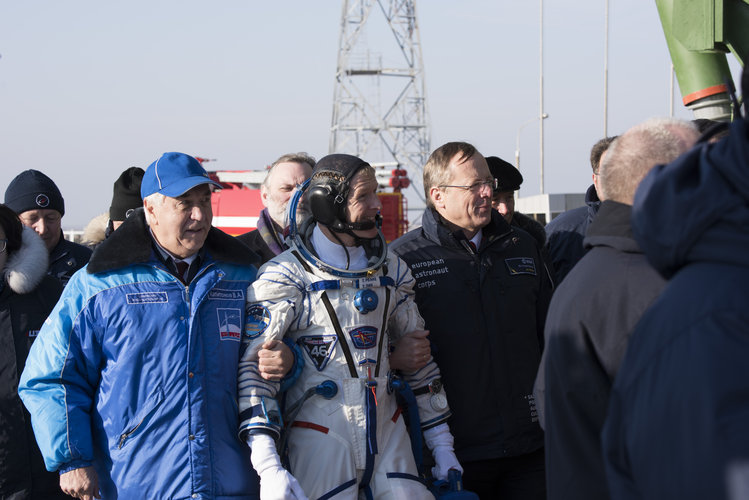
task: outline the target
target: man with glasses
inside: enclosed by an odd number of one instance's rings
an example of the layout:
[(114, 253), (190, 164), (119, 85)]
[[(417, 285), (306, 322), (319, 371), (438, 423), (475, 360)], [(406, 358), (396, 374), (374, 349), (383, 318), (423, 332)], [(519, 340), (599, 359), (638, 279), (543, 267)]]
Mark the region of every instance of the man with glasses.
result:
[(56, 184), (45, 174), (36, 170), (26, 170), (15, 177), (8, 186), (5, 193), (4, 203), (18, 215), (23, 225), (34, 229), (42, 238), (49, 253), (49, 263), (48, 274), (56, 277), (65, 285), (73, 274), (87, 263), (91, 255), (92, 251), (86, 247), (66, 240), (62, 235), (61, 220), (65, 212), (64, 200)]
[(543, 435), (538, 423), (533, 394), (533, 385), (541, 354), (544, 321), (551, 293), (551, 282), (536, 245), (531, 236), (510, 226), (491, 205), (495, 182), (484, 158), (471, 144), (451, 141), (434, 151), (424, 167), (424, 187), (427, 204), (421, 226), (392, 243), (390, 248), (408, 264), (415, 279), (416, 302), (430, 332), (433, 356), (440, 369), (453, 415), (448, 422), (455, 436), (455, 452), (464, 470), (464, 487), (482, 498), (525, 499), (545, 499)]

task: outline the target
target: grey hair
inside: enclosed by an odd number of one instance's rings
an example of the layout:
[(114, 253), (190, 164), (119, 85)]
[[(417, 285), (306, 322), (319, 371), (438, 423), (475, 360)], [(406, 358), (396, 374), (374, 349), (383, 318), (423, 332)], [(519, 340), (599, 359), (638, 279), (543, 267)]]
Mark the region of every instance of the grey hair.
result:
[[(166, 196), (162, 194), (157, 192), (150, 195), (143, 199), (144, 205), (147, 201), (150, 205), (159, 206), (163, 205), (166, 199)], [(151, 223), (149, 211), (144, 210), (146, 224), (150, 226)]]
[(656, 165), (669, 163), (691, 148), (700, 136), (694, 123), (672, 118), (652, 118), (631, 128), (612, 143), (608, 149), (600, 168), (600, 197), (604, 200), (611, 200), (630, 205), (633, 203), (634, 195), (638, 185), (650, 170)]
[(270, 186), (271, 174), (276, 166), (281, 163), (290, 162), (302, 164), (306, 163), (313, 169), (315, 168), (316, 162), (315, 158), (309, 155), (305, 152), (300, 152), (296, 153), (291, 153), (282, 155), (271, 164), (265, 177), (262, 184), (267, 190)]

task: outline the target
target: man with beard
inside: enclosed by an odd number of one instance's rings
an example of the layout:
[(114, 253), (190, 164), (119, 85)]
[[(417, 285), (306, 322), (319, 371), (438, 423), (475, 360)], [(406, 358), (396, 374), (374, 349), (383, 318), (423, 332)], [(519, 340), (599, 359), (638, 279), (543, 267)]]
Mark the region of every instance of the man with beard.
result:
[(308, 179), (315, 165), (315, 159), (305, 153), (294, 153), (281, 156), (271, 165), (261, 186), (261, 199), (265, 207), (261, 212), (258, 220), (257, 229), (236, 237), (261, 257), (261, 265), (286, 249), (284, 232), (287, 226), (287, 206), (296, 188)]

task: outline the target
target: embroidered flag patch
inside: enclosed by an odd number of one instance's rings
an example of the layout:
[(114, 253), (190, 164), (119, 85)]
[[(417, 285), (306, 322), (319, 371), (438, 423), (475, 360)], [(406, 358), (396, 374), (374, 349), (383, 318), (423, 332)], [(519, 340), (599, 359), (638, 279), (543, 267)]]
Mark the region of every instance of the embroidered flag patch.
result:
[(225, 341), (223, 340), (241, 341), (241, 310), (234, 308), (217, 308), (219, 327), (220, 340)]
[(247, 318), (245, 323), (244, 334), (251, 339), (259, 336), (266, 330), (270, 323), (271, 317), (270, 311), (264, 306), (260, 304), (251, 304), (247, 306), (246, 311)]
[(322, 371), (328, 363), (338, 338), (334, 335), (322, 335), (320, 336), (303, 336), (298, 339), (297, 343), (308, 355), (318, 371)]
[(537, 275), (535, 263), (534, 259), (530, 257), (519, 257), (515, 258), (504, 259), (510, 275), (517, 275), (524, 274), (536, 276)]
[(377, 334), (378, 330), (376, 327), (368, 326), (363, 326), (352, 329), (348, 332), (352, 340), (354, 347), (358, 349), (368, 349), (376, 346)]

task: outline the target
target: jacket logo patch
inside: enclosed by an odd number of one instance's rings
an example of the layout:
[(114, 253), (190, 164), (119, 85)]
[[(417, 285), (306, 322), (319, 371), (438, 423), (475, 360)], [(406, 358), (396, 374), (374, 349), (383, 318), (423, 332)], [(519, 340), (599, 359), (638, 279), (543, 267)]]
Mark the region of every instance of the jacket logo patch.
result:
[(36, 338), (38, 335), (40, 330), (29, 330), (28, 333), (28, 338)]
[(241, 309), (235, 308), (217, 308), (217, 312), (219, 325), (219, 330), (220, 340), (230, 340), (239, 342), (241, 339)]
[(166, 292), (143, 292), (139, 293), (130, 293), (126, 295), (127, 304), (133, 305), (136, 304), (161, 303), (168, 303), (168, 296)]
[(264, 306), (260, 304), (249, 304), (246, 309), (246, 319), (244, 331), (245, 336), (252, 339), (256, 338), (264, 332), (270, 324), (271, 316), (270, 311)]
[(244, 300), (244, 292), (241, 290), (217, 289), (211, 289), (208, 294), (208, 300)]
[(519, 257), (515, 258), (504, 259), (510, 275), (517, 275), (524, 274), (536, 276), (537, 275), (535, 263), (534, 259), (530, 257)]
[(352, 340), (354, 347), (358, 349), (369, 349), (376, 346), (377, 335), (378, 329), (375, 327), (367, 326), (363, 326), (352, 329), (348, 332)]
[(320, 336), (302, 336), (297, 340), (297, 344), (301, 346), (310, 358), (318, 371), (322, 371), (328, 363), (338, 338), (334, 335), (322, 335)]
[(49, 206), (50, 201), (48, 197), (44, 194), (40, 194), (36, 197), (35, 201), (38, 206), (44, 208), (48, 206)]

